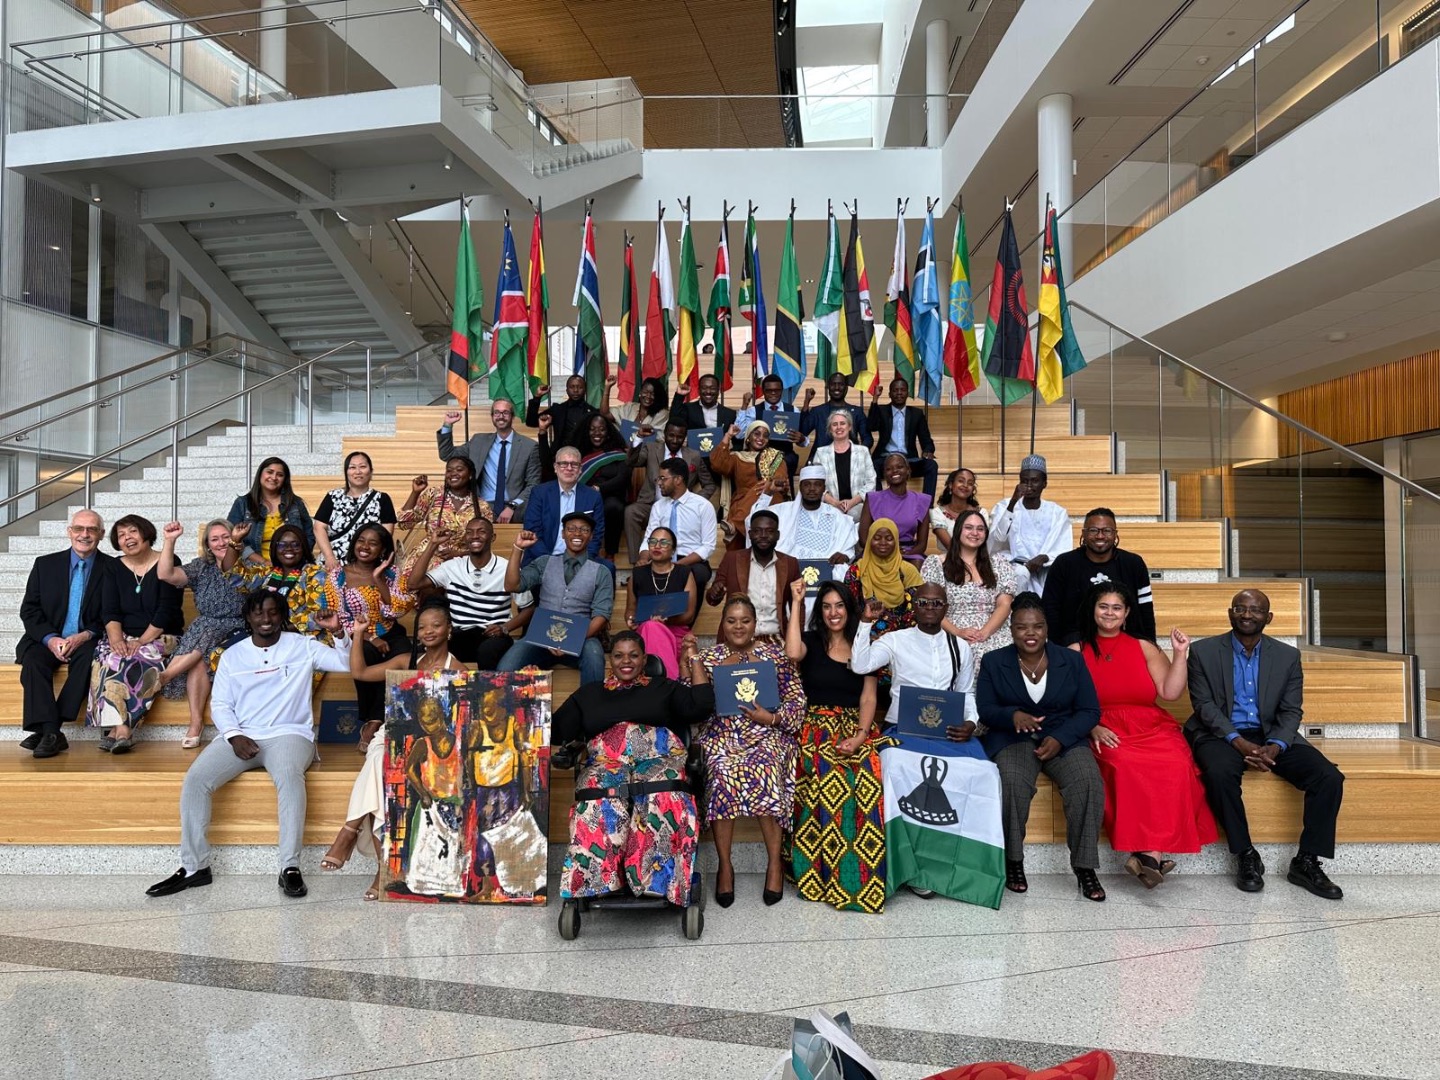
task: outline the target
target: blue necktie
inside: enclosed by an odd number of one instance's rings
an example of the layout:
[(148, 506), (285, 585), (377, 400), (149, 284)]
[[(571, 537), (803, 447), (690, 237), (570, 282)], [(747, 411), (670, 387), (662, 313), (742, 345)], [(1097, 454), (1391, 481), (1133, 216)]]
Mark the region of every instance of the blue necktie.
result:
[(503, 509), (505, 502), (508, 440), (501, 440), (494, 485), (494, 503)]
[(78, 633), (81, 608), (85, 584), (85, 563), (77, 562), (73, 567), (70, 581), (66, 615), (61, 636), (68, 637)]
[(672, 501), (669, 518), (669, 528), (676, 541), (678, 547), (678, 533), (677, 529), (678, 509), (678, 501)]

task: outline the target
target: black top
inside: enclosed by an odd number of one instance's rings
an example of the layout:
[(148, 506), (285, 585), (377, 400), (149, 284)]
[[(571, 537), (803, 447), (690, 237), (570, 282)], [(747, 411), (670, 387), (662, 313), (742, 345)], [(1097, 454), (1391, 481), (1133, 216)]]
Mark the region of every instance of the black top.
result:
[(825, 644), (826, 634), (822, 632), (806, 631), (801, 638), (806, 648), (806, 656), (797, 666), (809, 705), (851, 708), (859, 708), (865, 676), (852, 672), (847, 663), (836, 661), (828, 655)]
[(842, 501), (848, 500), (853, 497), (851, 479), (851, 457), (854, 443), (850, 450), (843, 452), (835, 451), (834, 455), (837, 483), (837, 498)]
[(690, 687), (667, 678), (651, 678), (647, 684), (612, 690), (606, 689), (604, 683), (592, 683), (580, 686), (552, 716), (551, 745), (558, 746), (577, 741), (586, 741), (623, 722), (670, 729), (688, 744), (690, 724), (706, 720), (714, 711), (715, 702), (713, 690), (709, 685)]
[(1140, 555), (1116, 547), (1105, 563), (1092, 562), (1082, 547), (1059, 555), (1049, 568), (1043, 594), (1049, 640), (1066, 646), (1080, 638), (1081, 608), (1091, 588), (1103, 581), (1119, 581), (1127, 584), (1139, 600), (1131, 609), (1124, 628), (1125, 632), (1138, 639), (1155, 641), (1156, 625), (1148, 567)]
[(648, 566), (635, 568), (632, 572), (631, 584), (636, 598), (658, 595), (684, 592), (691, 575), (692, 569), (689, 565), (674, 564), (668, 578), (664, 575), (655, 575)]
[(141, 637), (151, 625), (158, 627), (166, 634), (180, 634), (183, 627), (182, 592), (158, 578), (158, 562), (139, 579), (121, 560), (116, 559), (109, 574), (103, 578), (102, 609), (105, 623), (119, 622), (125, 635), (129, 637)]
[[(599, 410), (583, 398), (573, 402), (567, 398), (549, 405), (548, 411), (552, 419), (552, 463), (554, 449), (564, 446), (571, 446), (582, 449), (587, 424), (591, 417), (598, 414)], [(531, 399), (527, 406), (525, 424), (537, 428), (541, 407), (541, 400), (537, 397)]]

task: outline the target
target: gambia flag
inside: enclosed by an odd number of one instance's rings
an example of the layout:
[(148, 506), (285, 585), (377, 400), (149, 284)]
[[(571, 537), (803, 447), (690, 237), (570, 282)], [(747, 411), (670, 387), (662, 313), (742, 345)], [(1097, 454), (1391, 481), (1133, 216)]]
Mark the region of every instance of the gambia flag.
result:
[(468, 409), (469, 383), (480, 376), (481, 351), (483, 336), (483, 288), (468, 225), (468, 213), (462, 199), (450, 347), (447, 364), (447, 389), (461, 409)]
[(633, 256), (633, 240), (626, 233), (624, 239), (624, 274), (622, 286), (619, 332), (619, 351), (617, 381), (617, 392), (621, 401), (629, 402), (637, 399), (640, 380), (636, 376), (637, 369), (641, 362), (639, 327), (635, 317), (637, 292)]
[(731, 333), (732, 317), (730, 287), (730, 263), (728, 243), (728, 223), (722, 221), (716, 255), (714, 274), (706, 320), (712, 329), (715, 348), (714, 371), (705, 374), (713, 373), (720, 382), (722, 391), (731, 389), (733, 382), (733, 342)]
[(492, 401), (507, 400), (518, 408), (525, 399), (526, 361), (526, 342), (528, 334), (528, 316), (512, 231), (507, 217), (504, 226), (501, 269), (498, 277), (489, 360), (489, 394)]
[(895, 375), (905, 380), (911, 393), (916, 389), (915, 381), (916, 367), (906, 260), (905, 226), (902, 212), (897, 211), (896, 237), (891, 271), (887, 286), (884, 323), (891, 333), (893, 341), (893, 358)]
[(1037, 388), (1048, 405), (1062, 395), (1064, 378), (1084, 368), (1086, 363), (1081, 353), (1069, 314), (1064, 288), (1056, 210), (1052, 205), (1047, 212), (1040, 287), (1037, 299), (1037, 311), (1039, 318)]
[(1005, 881), (1000, 775), (996, 765), (987, 759), (978, 742), (954, 743), (945, 740), (907, 737), (881, 751), (886, 848), (887, 895), (892, 895), (903, 885), (932, 890), (945, 896), (998, 910)]
[(1011, 211), (1007, 209), (990, 293), (985, 332), (985, 352), (981, 367), (1003, 405), (1012, 404), (1033, 390), (1036, 376), (1035, 365), (1028, 329), (1028, 317), (1019, 249), (1015, 236)]
[(574, 372), (586, 379), (586, 400), (597, 408), (605, 391), (605, 381), (608, 371), (603, 321), (600, 310), (597, 262), (593, 218), (587, 208), (584, 224), (581, 251), (574, 296), (572, 302), (577, 309), (577, 318)]

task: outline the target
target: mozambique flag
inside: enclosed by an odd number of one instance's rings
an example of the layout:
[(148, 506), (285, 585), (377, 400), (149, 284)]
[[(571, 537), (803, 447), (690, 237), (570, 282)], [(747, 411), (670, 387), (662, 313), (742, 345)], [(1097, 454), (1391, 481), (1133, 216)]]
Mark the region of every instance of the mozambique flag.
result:
[(942, 322), (939, 310), (938, 276), (935, 259), (933, 211), (927, 211), (912, 287), (912, 314), (915, 350), (917, 354), (922, 396), (928, 405), (940, 404), (943, 375), (943, 353)]
[(961, 399), (979, 387), (980, 361), (976, 341), (965, 216), (962, 208), (957, 219), (953, 245), (948, 304), (948, 315), (944, 348), (944, 362), (951, 374), (957, 397)]
[[(526, 366), (531, 392), (535, 392), (539, 386), (550, 384), (547, 315), (549, 303), (548, 288), (543, 251), (543, 228), (541, 212), (537, 209), (534, 219), (529, 256), (529, 271), (526, 294), (528, 330), (526, 353)], [(521, 402), (515, 402), (518, 409)]]
[(586, 399), (593, 406), (597, 406), (603, 397), (608, 369), (603, 321), (600, 310), (597, 262), (593, 219), (587, 208), (582, 237), (582, 246), (574, 296), (572, 302), (577, 309), (577, 321), (574, 372), (586, 379)]
[(504, 399), (517, 406), (525, 400), (526, 344), (528, 333), (528, 317), (512, 230), (507, 218), (504, 226), (502, 260), (497, 285), (489, 360), (489, 394), (492, 401)]
[(872, 392), (878, 380), (878, 357), (874, 337), (874, 322), (868, 280), (858, 228), (858, 215), (852, 212), (850, 233), (843, 271), (844, 291), (837, 335), (836, 369), (864, 394)]
[(636, 401), (641, 380), (636, 378), (637, 370), (642, 361), (640, 346), (639, 326), (635, 316), (637, 294), (633, 255), (633, 240), (626, 234), (624, 240), (624, 271), (622, 286), (619, 332), (619, 350), (617, 384), (617, 392), (621, 401)]
[(897, 211), (897, 228), (891, 271), (887, 287), (884, 323), (891, 333), (893, 341), (893, 361), (896, 376), (904, 379), (913, 394), (915, 387), (916, 366), (906, 262), (904, 215)]
[(678, 307), (678, 336), (676, 346), (677, 388), (689, 400), (697, 399), (699, 378), (698, 347), (703, 334), (703, 323), (701, 319), (697, 261), (695, 256), (689, 208), (687, 203), (682, 224), (679, 288), (676, 299)]
[(461, 409), (468, 409), (470, 382), (481, 374), (480, 360), (483, 336), (483, 288), (470, 236), (467, 211), (462, 200), (450, 347), (447, 365), (447, 390), (455, 399)]
[(1003, 404), (1011, 404), (1033, 390), (1036, 376), (1034, 358), (1028, 332), (1028, 318), (1020, 257), (1011, 212), (1007, 209), (990, 293), (985, 334), (985, 351), (982, 367), (993, 389)]
[(1040, 290), (1037, 299), (1037, 312), (1039, 316), (1037, 388), (1048, 405), (1062, 395), (1064, 378), (1082, 369), (1085, 365), (1071, 321), (1065, 294), (1058, 231), (1057, 213), (1053, 205), (1047, 212)]
[(645, 325), (642, 378), (656, 378), (667, 384), (672, 367), (671, 339), (674, 335), (673, 313), (675, 305), (673, 278), (662, 211), (657, 220), (656, 244), (648, 290), (648, 304)]
[(797, 386), (804, 380), (805, 366), (805, 348), (801, 324), (804, 318), (804, 308), (800, 276), (794, 248), (793, 229), (793, 210), (788, 221), (776, 303), (776, 324), (772, 366), (787, 387)]
[(841, 309), (844, 304), (844, 281), (840, 250), (837, 220), (832, 211), (829, 215), (827, 242), (824, 265), (817, 290), (814, 313), (817, 330), (817, 356), (814, 374), (817, 379), (825, 380), (838, 369), (836, 362)]
[(715, 348), (714, 374), (721, 384), (723, 391), (732, 388), (733, 348), (731, 331), (732, 318), (730, 288), (730, 267), (727, 223), (722, 220), (716, 255), (715, 269), (706, 320), (713, 332)]

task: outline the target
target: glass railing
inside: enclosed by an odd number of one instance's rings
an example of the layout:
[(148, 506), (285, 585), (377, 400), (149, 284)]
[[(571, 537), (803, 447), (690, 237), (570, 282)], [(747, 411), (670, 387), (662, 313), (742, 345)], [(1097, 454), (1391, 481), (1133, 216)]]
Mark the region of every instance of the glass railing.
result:
[[(822, 120), (808, 128), (801, 122), (801, 149), (862, 148), (885, 146), (879, 121), (886, 103), (894, 110), (913, 110), (920, 120), (913, 126), (916, 146), (924, 133), (923, 112), (928, 100), (925, 94), (902, 94), (803, 92), (789, 95), (759, 94), (748, 95), (644, 94), (644, 123), (647, 149), (709, 148), (714, 149), (782, 148), (787, 146), (782, 109), (797, 108), (800, 115)], [(949, 94), (944, 96), (953, 104), (967, 98), (968, 94)]]

